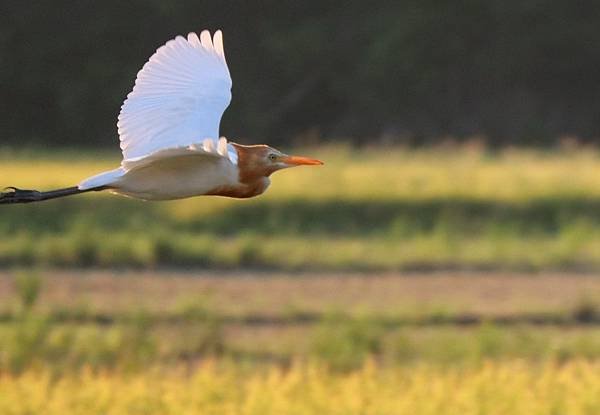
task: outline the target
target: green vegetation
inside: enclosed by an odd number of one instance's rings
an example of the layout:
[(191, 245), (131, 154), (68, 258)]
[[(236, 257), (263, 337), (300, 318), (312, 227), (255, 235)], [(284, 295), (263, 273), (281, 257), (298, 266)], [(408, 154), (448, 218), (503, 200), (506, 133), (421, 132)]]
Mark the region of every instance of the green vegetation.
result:
[[(587, 148), (562, 152), (508, 151), (492, 153), (473, 147), (410, 151), (395, 149), (353, 152), (343, 147), (306, 150), (328, 161), (324, 168), (295, 170), (275, 174), (270, 192), (254, 200), (242, 201), (214, 198), (198, 198), (175, 202), (147, 203), (106, 195), (90, 195), (30, 205), (2, 207), (0, 218), (0, 262), (6, 265), (104, 266), (189, 266), (213, 268), (249, 267), (279, 269), (352, 270), (383, 270), (456, 268), (533, 270), (546, 269), (599, 269), (600, 261), (600, 153)], [(1, 170), (3, 183), (26, 188), (70, 185), (113, 164), (109, 161), (84, 159), (73, 163), (73, 156), (54, 155), (47, 161), (23, 154), (10, 162), (6, 152)]]

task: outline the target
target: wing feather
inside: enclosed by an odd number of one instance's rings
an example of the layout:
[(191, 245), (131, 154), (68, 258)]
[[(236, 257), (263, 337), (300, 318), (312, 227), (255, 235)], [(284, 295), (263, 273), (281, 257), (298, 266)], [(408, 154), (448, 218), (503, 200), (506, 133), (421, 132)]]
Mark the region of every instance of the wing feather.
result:
[[(141, 159), (157, 153), (170, 154), (169, 149), (186, 147), (193, 151), (201, 151), (228, 158), (235, 163), (234, 151), (224, 138), (219, 141), (219, 126), (222, 115), (230, 102), (232, 82), (223, 51), (222, 34), (220, 30), (216, 32), (212, 40), (209, 31), (203, 31), (199, 36), (192, 32), (186, 38), (178, 36), (157, 49), (137, 75), (134, 88), (128, 95), (121, 109), (117, 123), (123, 155), (123, 167), (138, 165)], [(206, 145), (207, 140), (213, 144)]]

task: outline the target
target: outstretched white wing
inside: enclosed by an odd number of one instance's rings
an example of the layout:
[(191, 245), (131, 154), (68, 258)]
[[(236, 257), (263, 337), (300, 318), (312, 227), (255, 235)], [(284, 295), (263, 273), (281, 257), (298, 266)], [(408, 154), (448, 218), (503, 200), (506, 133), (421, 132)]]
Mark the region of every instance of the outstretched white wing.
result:
[(235, 156), (224, 140), (219, 143), (219, 126), (221, 118), (231, 99), (231, 79), (224, 54), (221, 30), (217, 31), (212, 39), (208, 31), (202, 31), (200, 38), (194, 33), (190, 33), (186, 39), (179, 36), (160, 47), (139, 72), (133, 89), (122, 106), (117, 125), (123, 154), (123, 166), (127, 168), (147, 157), (166, 150), (188, 147), (192, 150), (231, 158)]

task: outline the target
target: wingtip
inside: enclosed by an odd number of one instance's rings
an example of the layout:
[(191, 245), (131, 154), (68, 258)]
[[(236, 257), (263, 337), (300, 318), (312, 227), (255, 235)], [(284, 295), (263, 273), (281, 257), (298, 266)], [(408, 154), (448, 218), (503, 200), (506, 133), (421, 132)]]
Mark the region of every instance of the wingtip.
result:
[(197, 46), (201, 46), (201, 44), (200, 40), (198, 36), (195, 32), (190, 32), (189, 34), (188, 32), (187, 38), (188, 42), (197, 47)]
[(213, 38), (213, 42), (215, 50), (220, 57), (222, 58), (224, 62), (226, 62), (225, 58), (223, 42), (223, 35), (221, 30), (219, 28), (214, 34)]
[(211, 36), (209, 31), (207, 30), (203, 30), (200, 35), (200, 37), (201, 43), (203, 47), (209, 50), (214, 49), (214, 48)]
[(220, 30), (216, 30), (212, 36), (208, 30), (203, 30), (199, 36), (194, 32), (188, 33), (187, 37), (187, 41), (195, 47), (202, 47), (209, 50), (214, 50), (226, 63), (223, 44), (223, 37), (222, 30), (218, 29)]

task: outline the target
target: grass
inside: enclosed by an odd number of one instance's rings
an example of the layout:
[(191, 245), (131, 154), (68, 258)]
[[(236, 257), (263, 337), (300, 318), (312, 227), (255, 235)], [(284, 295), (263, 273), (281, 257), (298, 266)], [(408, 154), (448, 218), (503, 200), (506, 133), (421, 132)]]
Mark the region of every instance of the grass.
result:
[[(120, 266), (151, 267), (162, 266), (222, 268), (250, 267), (289, 270), (420, 270), (456, 268), (522, 270), (561, 269), (599, 269), (600, 260), (600, 154), (594, 149), (580, 149), (561, 152), (514, 150), (492, 153), (476, 148), (460, 148), (417, 150), (387, 149), (355, 151), (340, 147), (306, 150), (328, 162), (323, 168), (297, 169), (275, 174), (270, 191), (256, 200), (241, 201), (218, 198), (195, 198), (176, 202), (146, 203), (108, 195), (95, 195), (52, 201), (39, 205), (3, 206), (0, 218), (0, 263), (7, 265), (98, 266), (109, 267)], [(0, 171), (3, 182), (25, 188), (31, 187), (48, 188), (71, 185), (84, 177), (115, 165), (119, 160), (72, 155), (28, 153), (14, 156), (4, 151)]]
[(182, 414), (186, 413), (227, 414), (391, 414), (398, 415), (453, 414), (522, 415), (568, 413), (572, 415), (594, 415), (600, 407), (600, 380), (597, 375), (600, 367), (597, 363), (574, 361), (567, 364), (530, 364), (520, 361), (490, 362), (474, 368), (450, 369), (427, 365), (406, 368), (382, 369), (371, 363), (348, 373), (333, 372), (319, 364), (297, 364), (286, 370), (273, 368), (260, 372), (249, 372), (234, 365), (207, 363), (201, 366), (190, 375), (173, 369), (167, 372), (147, 370), (142, 374), (104, 373), (86, 372), (56, 379), (52, 373), (31, 371), (18, 376), (1, 375), (0, 412), (7, 414), (45, 413), (49, 415), (70, 413), (101, 414)]

